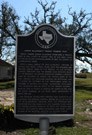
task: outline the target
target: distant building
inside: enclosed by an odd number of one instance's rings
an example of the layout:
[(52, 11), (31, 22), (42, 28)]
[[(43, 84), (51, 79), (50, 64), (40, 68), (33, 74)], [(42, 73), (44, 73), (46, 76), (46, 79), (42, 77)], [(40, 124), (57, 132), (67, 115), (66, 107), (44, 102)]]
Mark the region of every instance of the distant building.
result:
[(14, 79), (14, 66), (8, 63), (3, 60), (0, 59), (0, 81), (3, 80), (10, 80)]

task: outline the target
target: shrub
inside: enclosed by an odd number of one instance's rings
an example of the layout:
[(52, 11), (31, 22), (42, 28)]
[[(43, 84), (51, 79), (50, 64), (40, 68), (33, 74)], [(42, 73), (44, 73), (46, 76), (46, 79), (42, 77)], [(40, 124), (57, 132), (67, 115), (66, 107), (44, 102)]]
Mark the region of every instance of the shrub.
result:
[(75, 77), (78, 78), (87, 78), (87, 74), (85, 73), (78, 73), (80, 74), (75, 74)]
[(14, 120), (14, 113), (13, 115), (14, 109), (14, 104), (10, 105), (12, 106), (8, 106), (0, 105), (0, 127), (3, 128), (1, 127), (6, 127), (8, 124), (8, 126), (13, 124)]
[(8, 129), (12, 130), (24, 128), (22, 129), (27, 128), (28, 128), (36, 126), (37, 126), (39, 125), (30, 122), (26, 122), (15, 118), (14, 115), (14, 104), (10, 105), (12, 106), (8, 106), (0, 105), (0, 129), (2, 129), (6, 130), (4, 129), (8, 130)]

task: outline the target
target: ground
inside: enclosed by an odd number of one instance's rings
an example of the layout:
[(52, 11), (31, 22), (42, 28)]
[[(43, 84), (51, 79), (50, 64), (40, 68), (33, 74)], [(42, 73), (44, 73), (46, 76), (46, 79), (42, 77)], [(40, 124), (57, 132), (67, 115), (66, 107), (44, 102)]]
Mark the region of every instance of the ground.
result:
[(6, 106), (7, 105), (12, 105), (10, 104), (14, 103), (14, 89), (7, 89), (3, 90), (0, 90), (0, 104), (2, 104)]
[(8, 132), (4, 131), (0, 131), (0, 135), (24, 135), (24, 134), (17, 130), (18, 131), (10, 131), (12, 132), (8, 131), (10, 132), (6, 131)]

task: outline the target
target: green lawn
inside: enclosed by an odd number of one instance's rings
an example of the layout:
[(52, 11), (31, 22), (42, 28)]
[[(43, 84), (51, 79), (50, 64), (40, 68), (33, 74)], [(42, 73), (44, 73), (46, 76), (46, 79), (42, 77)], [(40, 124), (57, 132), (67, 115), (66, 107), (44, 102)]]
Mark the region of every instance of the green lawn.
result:
[(0, 90), (12, 88), (14, 88), (14, 81), (9, 81), (5, 82), (0, 82)]
[[(48, 134), (51, 135), (92, 135), (92, 131), (87, 129), (88, 128), (76, 127), (70, 127), (72, 128), (66, 127), (59, 127), (57, 128), (56, 129), (56, 134)], [(38, 129), (30, 128), (32, 129), (27, 129), (21, 132), (25, 135), (39, 135), (39, 129)]]

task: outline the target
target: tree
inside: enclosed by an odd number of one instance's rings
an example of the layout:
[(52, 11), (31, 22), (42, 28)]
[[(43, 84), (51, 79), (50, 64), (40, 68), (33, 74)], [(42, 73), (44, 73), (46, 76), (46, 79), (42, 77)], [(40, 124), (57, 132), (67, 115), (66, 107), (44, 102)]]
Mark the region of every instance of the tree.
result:
[(92, 58), (92, 13), (86, 13), (85, 10), (80, 10), (80, 12), (78, 15), (76, 12), (70, 13), (70, 8), (69, 10), (69, 14), (72, 18), (72, 23), (69, 25), (65, 25), (67, 26), (66, 30), (67, 29), (66, 31), (70, 32), (70, 35), (72, 35), (76, 36), (76, 58), (84, 62), (85, 61), (91, 65), (92, 65), (92, 60), (88, 58)]
[(29, 32), (33, 30), (35, 27), (36, 26), (43, 23), (49, 23), (55, 25), (55, 26), (59, 31), (65, 35), (69, 35), (76, 36), (76, 58), (84, 62), (85, 61), (90, 64), (92, 65), (92, 60), (88, 59), (92, 57), (92, 13), (86, 13), (86, 11), (81, 9), (79, 13), (73, 12), (71, 12), (71, 8), (70, 7), (68, 13), (70, 16), (71, 20), (72, 20), (70, 24), (67, 24), (66, 18), (62, 18), (60, 14), (60, 12), (55, 13), (56, 2), (52, 2), (49, 6), (48, 2), (44, 3), (40, 0), (38, 0), (38, 2), (42, 8), (43, 10), (43, 18), (40, 19), (40, 12), (36, 7), (35, 13), (30, 13), (31, 17), (31, 19), (27, 18), (26, 17), (24, 23), (27, 24), (25, 28), (26, 28), (27, 32), (29, 31)]
[(44, 3), (40, 0), (38, 0), (38, 2), (42, 9), (41, 11), (41, 15), (42, 13), (44, 14), (40, 16), (40, 11), (36, 8), (35, 12), (33, 14), (31, 11), (30, 15), (31, 16), (27, 18), (25, 17), (24, 23), (26, 24), (25, 29), (28, 33), (29, 32), (35, 29), (36, 26), (41, 24), (46, 23), (54, 25), (56, 27), (58, 28), (56, 29), (61, 29), (59, 28), (63, 26), (61, 25), (65, 22), (65, 18), (61, 18), (60, 13), (60, 11), (56, 12), (55, 11), (56, 3), (58, 3), (53, 1), (49, 6), (49, 3), (47, 2)]
[(84, 68), (79, 72), (84, 73), (88, 73), (88, 69)]
[(4, 56), (6, 55), (7, 57), (6, 58), (7, 60), (9, 56), (9, 60), (11, 58), (10, 56), (11, 54), (9, 53), (13, 53), (16, 51), (12, 48), (15, 46), (16, 39), (15, 36), (16, 34), (20, 34), (21, 32), (20, 28), (19, 27), (19, 23), (18, 25), (19, 21), (19, 18), (15, 11), (13, 7), (9, 6), (7, 2), (5, 2), (1, 4), (0, 13), (0, 34), (1, 32), (0, 39), (0, 53), (2, 57), (4, 51)]
[[(54, 25), (60, 32), (66, 35), (71, 35), (76, 36), (76, 58), (82, 61), (86, 61), (88, 63), (92, 65), (92, 60), (89, 59), (92, 58), (92, 13), (86, 13), (86, 11), (81, 9), (79, 13), (77, 13), (70, 8), (68, 9), (69, 18), (71, 18), (71, 22), (69, 23), (67, 23), (67, 19), (61, 17), (61, 13), (60, 11), (56, 12), (55, 10), (56, 4), (57, 2), (52, 1), (50, 5), (46, 0), (44, 4), (41, 0), (38, 0), (39, 5), (42, 9), (40, 14), (40, 10), (36, 9), (34, 13), (30, 13), (30, 15), (29, 17), (25, 17), (24, 23), (25, 25), (24, 30), (20, 30), (19, 23), (18, 25), (19, 19), (19, 18), (16, 14), (14, 9), (8, 6), (7, 3), (3, 3), (0, 12), (2, 14), (1, 21), (2, 22), (0, 28), (0, 30), (2, 34), (2, 45), (3, 45), (5, 41), (7, 45), (11, 44), (11, 45), (15, 44), (15, 34), (18, 33), (29, 33), (33, 30), (34, 30), (36, 26), (41, 24), (46, 23)], [(6, 21), (7, 19), (5, 18), (8, 18), (8, 22)], [(6, 40), (3, 39), (6, 38)], [(4, 8), (5, 6), (5, 10)], [(10, 13), (10, 17), (9, 15)], [(3, 27), (1, 27), (2, 25)], [(3, 25), (4, 23), (4, 26)], [(13, 43), (10, 43), (11, 42)]]

